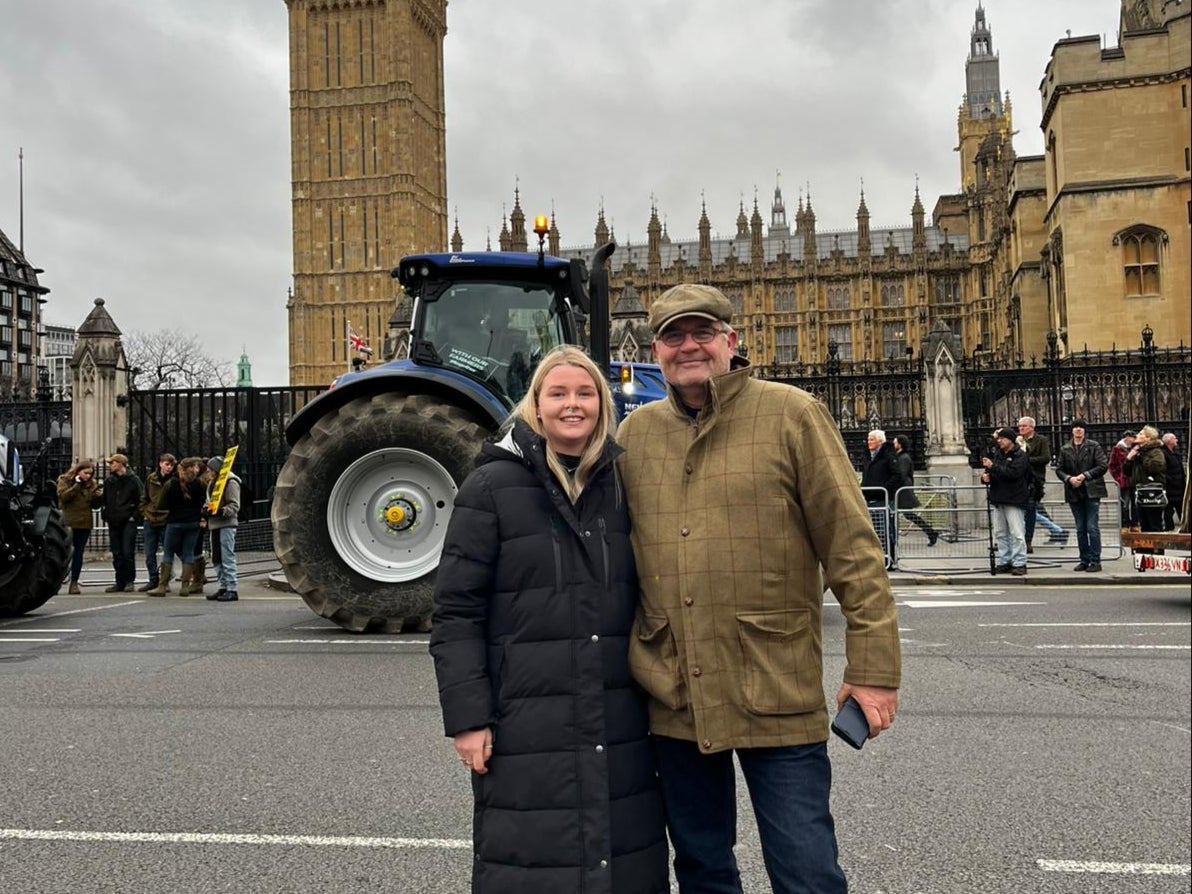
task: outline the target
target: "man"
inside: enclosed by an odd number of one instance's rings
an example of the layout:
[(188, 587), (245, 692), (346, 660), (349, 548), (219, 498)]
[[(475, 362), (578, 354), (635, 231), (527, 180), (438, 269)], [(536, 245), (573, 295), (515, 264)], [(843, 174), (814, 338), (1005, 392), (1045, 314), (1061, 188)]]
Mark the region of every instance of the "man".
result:
[(1033, 553), (1033, 537), (1037, 521), (1051, 532), (1048, 542), (1062, 544), (1067, 542), (1068, 534), (1048, 516), (1043, 506), (1047, 470), (1051, 460), (1051, 451), (1048, 439), (1036, 431), (1036, 422), (1033, 417), (1025, 416), (1018, 420), (1019, 442), (1027, 456), (1032, 477), (1032, 485), (1030, 497), (1024, 511), (1025, 540), (1028, 553)]
[(868, 454), (863, 465), (861, 481), (864, 496), (880, 538), (887, 549), (892, 567), (896, 563), (895, 550), (897, 538), (897, 525), (894, 513), (896, 505), (896, 493), (904, 484), (895, 449), (887, 440), (885, 432), (881, 430), (872, 430), (867, 435)]
[[(207, 487), (207, 502), (209, 510), (207, 525), (211, 532), (213, 559), (217, 566), (219, 587), (215, 593), (207, 595), (208, 600), (228, 602), (238, 600), (238, 574), (235, 545), (241, 496), (241, 483), (239, 477), (229, 470), (218, 506), (211, 507), (215, 477)], [(208, 461), (208, 469), (217, 476), (222, 468), (224, 456), (213, 456)]]
[(1080, 572), (1102, 572), (1102, 550), (1099, 522), (1099, 502), (1108, 495), (1104, 478), (1108, 469), (1108, 461), (1102, 446), (1086, 437), (1086, 422), (1079, 418), (1072, 421), (1072, 439), (1061, 449), (1055, 470), (1058, 478), (1065, 483), (1065, 496), (1074, 518), (1080, 559), (1074, 570)]
[(159, 498), (164, 485), (174, 473), (176, 458), (173, 454), (163, 453), (158, 458), (156, 470), (147, 476), (138, 509), (143, 522), (142, 532), (145, 555), (145, 563), (149, 581), (138, 588), (138, 592), (147, 592), (158, 587), (159, 580), (159, 567), (157, 557), (158, 550), (164, 545), (164, 535), (167, 516), (167, 510), (159, 505)]
[(104, 482), (103, 517), (107, 524), (115, 574), (115, 583), (105, 589), (105, 593), (132, 591), (136, 578), (135, 555), (136, 550), (137, 516), (143, 488), (140, 479), (129, 469), (127, 455), (116, 453), (107, 458), (108, 473)]
[(1187, 480), (1183, 460), (1178, 451), (1178, 442), (1175, 433), (1167, 432), (1162, 437), (1166, 467), (1165, 487), (1167, 498), (1167, 505), (1164, 511), (1164, 531), (1171, 531), (1175, 529), (1176, 517), (1181, 513)]
[(1126, 429), (1119, 441), (1111, 449), (1108, 461), (1108, 470), (1120, 488), (1119, 496), (1122, 531), (1138, 530), (1138, 523), (1134, 505), (1133, 490), (1128, 476), (1123, 468), (1125, 460), (1135, 441), (1136, 430)]
[(997, 553), (997, 563), (994, 574), (1027, 575), (1027, 559), (1025, 533), (1025, 506), (1029, 502), (1033, 487), (1029, 461), (1024, 450), (1017, 444), (1015, 431), (1002, 427), (995, 434), (996, 452), (981, 459), (984, 470), (981, 480), (988, 485), (987, 498), (992, 511), (993, 529)]
[(836, 425), (824, 405), (799, 388), (751, 378), (749, 363), (735, 355), (737, 335), (730, 327), (732, 306), (719, 289), (686, 283), (663, 292), (649, 310), (653, 350), (668, 384), (669, 398), (637, 409), (622, 423), (618, 438), (626, 450), (620, 461), (629, 505), (642, 596), (630, 647), (630, 667), (647, 694), (679, 886), (683, 893), (742, 891), (732, 847), (736, 840), (735, 751), (750, 792), (773, 891), (845, 892), (829, 804), (828, 711), (823, 698), (821, 566), (846, 619), (844, 682), (836, 694), (837, 707), (852, 695), (864, 710), (872, 737), (890, 726), (898, 706), (900, 655), (896, 613), (882, 554)]

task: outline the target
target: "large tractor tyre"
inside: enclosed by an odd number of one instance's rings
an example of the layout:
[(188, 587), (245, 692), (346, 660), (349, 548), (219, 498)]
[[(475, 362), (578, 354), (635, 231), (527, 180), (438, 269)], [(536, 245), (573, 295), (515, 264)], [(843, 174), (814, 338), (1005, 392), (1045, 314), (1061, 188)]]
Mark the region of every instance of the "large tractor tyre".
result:
[(353, 632), (425, 630), (429, 624), (435, 573), (458, 487), (471, 469), (482, 442), (489, 431), (467, 412), (424, 395), (383, 394), (355, 399), (320, 420), (295, 445), (277, 480), (272, 509), (275, 550), (289, 583), (316, 613)]
[(40, 539), (38, 552), (35, 557), (27, 560), (10, 571), (7, 577), (0, 576), (0, 617), (13, 617), (22, 615), (39, 608), (58, 592), (69, 571), (72, 552), (72, 538), (63, 521), (59, 509), (51, 509), (45, 533)]

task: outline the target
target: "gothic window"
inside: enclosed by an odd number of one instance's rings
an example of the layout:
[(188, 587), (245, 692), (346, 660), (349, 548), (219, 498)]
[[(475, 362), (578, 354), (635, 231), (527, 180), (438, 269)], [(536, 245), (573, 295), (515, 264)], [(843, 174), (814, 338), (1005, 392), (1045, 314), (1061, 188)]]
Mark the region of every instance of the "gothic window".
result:
[(959, 304), (960, 300), (960, 282), (958, 276), (942, 276), (934, 279), (934, 304), (939, 305)]
[(882, 284), (880, 293), (881, 305), (888, 307), (900, 307), (904, 305), (905, 301), (905, 291), (904, 284), (900, 282), (891, 282)]
[(775, 327), (775, 361), (782, 363), (794, 362), (797, 358), (797, 327)]
[(1161, 232), (1148, 227), (1137, 227), (1117, 235), (1114, 241), (1121, 245), (1123, 257), (1125, 297), (1136, 297), (1160, 294), (1160, 244)]
[(847, 310), (850, 306), (850, 290), (848, 284), (840, 284), (838, 285), (830, 285), (827, 290), (828, 310)]
[(845, 362), (853, 359), (852, 342), (852, 324), (836, 324), (828, 326), (828, 335), (829, 341), (834, 341), (838, 346), (838, 357)]
[(900, 358), (904, 356), (906, 347), (906, 328), (904, 322), (883, 323), (883, 357), (888, 358)]
[(726, 296), (732, 304), (734, 315), (740, 315), (744, 313), (744, 300), (742, 291), (739, 288), (725, 292)]
[(796, 309), (796, 293), (794, 285), (783, 285), (775, 288), (774, 295), (774, 312), (794, 312)]

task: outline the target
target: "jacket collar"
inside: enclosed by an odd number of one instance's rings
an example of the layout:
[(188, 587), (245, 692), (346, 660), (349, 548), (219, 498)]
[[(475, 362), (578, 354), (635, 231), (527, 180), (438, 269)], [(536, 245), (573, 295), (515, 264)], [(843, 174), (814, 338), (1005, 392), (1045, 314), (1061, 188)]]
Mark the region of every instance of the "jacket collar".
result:
[[(728, 372), (714, 376), (709, 379), (709, 397), (701, 409), (697, 418), (702, 419), (712, 415), (718, 415), (726, 404), (738, 395), (752, 376), (753, 369), (748, 360), (739, 356), (734, 356)], [(685, 419), (689, 416), (676, 389), (668, 383), (667, 387), (669, 404), (674, 412)]]

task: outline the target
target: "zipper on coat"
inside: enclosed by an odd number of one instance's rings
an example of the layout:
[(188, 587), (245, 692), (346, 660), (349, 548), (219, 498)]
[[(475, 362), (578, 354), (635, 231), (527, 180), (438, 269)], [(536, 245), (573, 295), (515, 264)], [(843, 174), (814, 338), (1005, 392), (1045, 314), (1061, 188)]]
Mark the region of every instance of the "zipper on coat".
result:
[(551, 528), (554, 560), (556, 581), (556, 589), (561, 591), (564, 586), (560, 537), (557, 525), (552, 517), (551, 524)]
[(606, 523), (603, 516), (598, 516), (598, 524), (601, 535), (602, 551), (603, 583), (607, 589), (611, 584), (611, 565), (610, 547)]

